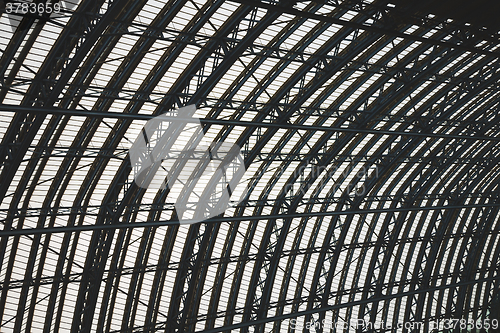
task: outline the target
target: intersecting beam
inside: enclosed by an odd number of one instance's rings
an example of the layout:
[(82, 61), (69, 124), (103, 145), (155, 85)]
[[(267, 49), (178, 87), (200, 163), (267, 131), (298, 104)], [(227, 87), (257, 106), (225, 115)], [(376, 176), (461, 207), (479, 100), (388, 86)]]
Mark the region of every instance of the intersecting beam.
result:
[[(103, 208), (113, 210), (117, 208), (117, 204), (108, 204), (106, 205), (72, 206), (44, 207), (33, 207), (25, 209), (0, 208), (0, 217), (5, 216), (10, 213), (10, 218), (31, 217), (29, 218), (37, 217), (73, 215), (85, 214), (87, 216), (97, 216)], [(500, 199), (500, 193), (494, 192), (484, 192), (458, 193), (450, 192), (440, 194), (426, 193), (418, 197), (419, 200), (448, 200), (460, 197), (470, 199), (475, 199), (479, 198), (486, 199)], [(148, 212), (173, 211), (175, 207), (175, 202), (149, 204), (145, 203), (137, 204), (128, 204), (127, 209), (132, 212)], [(401, 193), (403, 194), (371, 195), (367, 195), (362, 198), (364, 203), (400, 201), (401, 202), (411, 202), (416, 199), (409, 193)], [(341, 203), (345, 201), (345, 196), (333, 196), (329, 197), (320, 197), (302, 198), (297, 205), (326, 204)], [(284, 200), (266, 198), (268, 199), (263, 199), (245, 200), (245, 207), (273, 207), (278, 203), (282, 203)], [(285, 199), (286, 205), (291, 203)], [(193, 201), (186, 204), (195, 204)], [(4, 221), (0, 218), (0, 222)]]
[[(287, 218), (305, 218), (325, 216), (356, 215), (354, 214), (371, 214), (392, 213), (412, 211), (452, 210), (455, 209), (466, 209), (492, 207), (500, 207), (500, 203), (492, 203), (494, 204), (472, 205), (456, 205), (445, 206), (423, 207), (416, 206), (400, 208), (376, 209), (340, 211), (324, 212), (302, 213), (267, 215), (251, 216), (223, 217), (214, 218), (203, 221), (202, 223), (215, 223), (278, 219)], [(155, 227), (176, 225), (180, 225), (178, 221), (171, 220), (167, 221), (156, 221), (98, 225), (87, 225), (39, 228), (4, 230), (0, 231), (0, 237), (16, 236), (23, 235), (48, 234), (70, 232), (77, 232), (99, 230)], [(190, 220), (186, 220), (182, 224), (191, 225)]]
[[(369, 129), (317, 126), (286, 123), (273, 123), (246, 121), (240, 121), (221, 119), (208, 119), (204, 118), (200, 119), (192, 118), (169, 117), (165, 116), (163, 119), (167, 121), (172, 120), (187, 122), (200, 122), (204, 124), (215, 124), (233, 126), (274, 128), (312, 131), (358, 133), (405, 136), (428, 137), (451, 139), (482, 140), (485, 141), (500, 141), (500, 137), (471, 136), (469, 135), (453, 135), (434, 133), (395, 131)], [(75, 116), (97, 118), (108, 118), (138, 120), (149, 120), (157, 116), (152, 115), (111, 112), (86, 111), (71, 109), (65, 109), (21, 106), (0, 104), (0, 111), (13, 112), (41, 113), (47, 114)]]
[(256, 326), (271, 322), (281, 321), (292, 318), (296, 318), (315, 313), (335, 310), (338, 309), (352, 307), (373, 302), (401, 298), (408, 296), (422, 294), (437, 291), (435, 290), (440, 290), (465, 286), (468, 286), (498, 279), (498, 277), (491, 277), (487, 278), (471, 281), (465, 281), (457, 283), (437, 286), (430, 288), (413, 290), (413, 291), (404, 292), (397, 294), (385, 295), (374, 298), (366, 299), (340, 304), (330, 305), (319, 308), (301, 311), (257, 320), (230, 325), (196, 332), (199, 333), (216, 333), (224, 331), (229, 331), (244, 328), (242, 327)]
[(273, 5), (259, 1), (247, 0), (233, 0), (236, 2), (247, 5), (259, 7), (273, 11), (277, 11), (282, 13), (310, 19), (332, 24), (348, 27), (355, 29), (360, 29), (384, 35), (393, 36), (415, 41), (432, 45), (440, 46), (485, 55), (496, 58), (500, 57), (500, 53), (479, 49), (479, 48), (462, 45), (458, 45), (454, 43), (417, 36), (391, 29), (382, 28), (361, 23), (354, 22), (323, 15), (303, 11), (292, 8), (285, 8), (281, 6)]
[[(331, 163), (358, 162), (371, 162), (378, 163), (384, 159), (388, 163), (427, 163), (442, 164), (446, 163), (451, 164), (489, 164), (493, 163), (495, 154), (488, 156), (473, 155), (460, 157), (450, 156), (398, 156), (394, 154), (385, 153), (381, 154), (338, 154), (331, 157)], [(30, 151), (37, 149), (44, 152), (31, 156), (26, 160), (49, 157), (68, 157), (100, 159), (114, 159), (123, 160), (127, 159), (128, 149), (122, 148), (111, 149), (103, 148), (83, 147), (79, 148), (65, 147), (60, 146), (52, 148), (30, 145)], [(292, 161), (299, 162), (307, 160), (313, 165), (317, 163), (314, 158), (324, 157), (330, 154), (323, 152), (319, 152), (315, 154), (298, 152), (288, 152), (284, 154), (277, 152), (260, 152), (255, 160), (256, 162), (271, 161)], [(242, 152), (245, 156), (247, 152), (243, 147)], [(181, 151), (169, 150), (173, 153), (178, 153)], [(105, 152), (109, 154), (101, 154)]]

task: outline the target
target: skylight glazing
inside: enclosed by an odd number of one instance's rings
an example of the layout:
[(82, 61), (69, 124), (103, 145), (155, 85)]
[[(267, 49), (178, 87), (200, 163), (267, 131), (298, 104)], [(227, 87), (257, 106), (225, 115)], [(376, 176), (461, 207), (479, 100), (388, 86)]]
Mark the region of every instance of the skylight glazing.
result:
[[(359, 319), (389, 323), (426, 321), (456, 317), (486, 318), (494, 290), (498, 288), (498, 201), (498, 98), (496, 82), (500, 76), (495, 44), (465, 29), (463, 36), (456, 31), (465, 27), (431, 18), (398, 24), (391, 23), (391, 7), (377, 1), (339, 2), (158, 1), (78, 2), (62, 17), (1, 16), (2, 39), (0, 43), (2, 160), (0, 191), (1, 254), (0, 331), (127, 331), (206, 332), (247, 330), (252, 332), (299, 331), (312, 322), (348, 322)], [(165, 113), (178, 118), (177, 109), (194, 103), (207, 143), (228, 142), (239, 146), (247, 170), (239, 176), (240, 187), (248, 187), (247, 199), (208, 221), (178, 226), (179, 212), (174, 204), (187, 188), (139, 188), (127, 153), (149, 119)], [(194, 188), (216, 186), (218, 175), (191, 180)], [(199, 162), (182, 164), (186, 171), (199, 166)], [(21, 32), (20, 24), (30, 27)]]

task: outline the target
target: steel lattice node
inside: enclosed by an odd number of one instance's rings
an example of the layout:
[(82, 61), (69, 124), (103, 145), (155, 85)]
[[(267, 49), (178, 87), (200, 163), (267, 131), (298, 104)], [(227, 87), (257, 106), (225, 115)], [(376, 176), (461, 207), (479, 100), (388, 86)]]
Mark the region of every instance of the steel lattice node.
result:
[(129, 151), (129, 156), (134, 172), (134, 179), (136, 184), (143, 189), (155, 190), (168, 188), (169, 193), (174, 198), (176, 212), (181, 224), (190, 224), (202, 221), (223, 214), (226, 209), (237, 204), (245, 197), (248, 190), (243, 186), (238, 187), (239, 181), (245, 172), (245, 162), (238, 145), (224, 142), (210, 142), (205, 139), (202, 126), (199, 119), (185, 120), (196, 112), (196, 107), (191, 105), (176, 110), (177, 114), (181, 120), (174, 119), (170, 116), (162, 115), (149, 120), (144, 127)]

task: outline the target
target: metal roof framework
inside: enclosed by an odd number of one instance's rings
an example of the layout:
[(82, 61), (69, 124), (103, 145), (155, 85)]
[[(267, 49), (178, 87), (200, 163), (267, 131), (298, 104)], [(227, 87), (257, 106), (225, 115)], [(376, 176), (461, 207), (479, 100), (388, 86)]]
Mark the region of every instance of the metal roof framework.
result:
[[(17, 331), (132, 332), (264, 332), (301, 331), (309, 323), (337, 323), (360, 319), (372, 323), (430, 322), (447, 318), (483, 320), (489, 317), (499, 281), (498, 211), (499, 207), (499, 67), (498, 34), (460, 22), (430, 16), (415, 16), (410, 23), (395, 19), (392, 3), (385, 1), (84, 1), (69, 3), (61, 15), (2, 15), (0, 50), (1, 90), (0, 243), (0, 329)], [(179, 226), (169, 189), (153, 191), (136, 186), (127, 152), (149, 118), (195, 103), (207, 138), (238, 143), (244, 155), (250, 191), (246, 200), (223, 215), (191, 226)]]

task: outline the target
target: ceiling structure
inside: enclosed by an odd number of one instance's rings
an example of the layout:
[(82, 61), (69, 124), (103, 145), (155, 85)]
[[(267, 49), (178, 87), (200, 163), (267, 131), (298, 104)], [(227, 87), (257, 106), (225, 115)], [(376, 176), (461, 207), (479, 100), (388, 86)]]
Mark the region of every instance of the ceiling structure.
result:
[[(338, 323), (361, 319), (373, 323), (427, 322), (448, 318), (489, 319), (498, 301), (500, 254), (499, 237), (500, 121), (500, 58), (498, 30), (426, 10), (414, 10), (392, 1), (217, 1), (104, 1), (84, 0), (79, 2), (64, 1), (60, 14), (2, 14), (0, 21), (0, 130), (1, 136), (0, 165), (0, 330), (8, 332), (295, 332), (313, 322)], [(180, 225), (170, 188), (153, 189), (137, 187), (128, 152), (148, 120), (166, 113), (174, 118), (179, 108), (194, 104), (206, 139), (238, 144), (247, 169), (240, 181), (248, 188), (245, 199), (221, 215), (200, 223)]]

